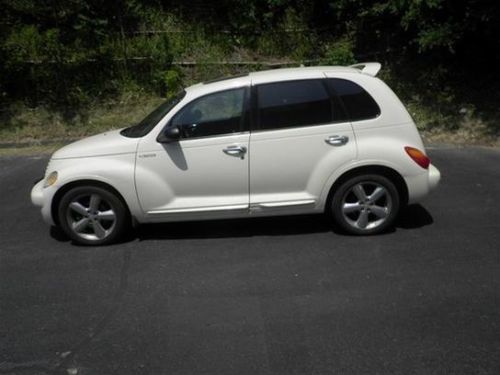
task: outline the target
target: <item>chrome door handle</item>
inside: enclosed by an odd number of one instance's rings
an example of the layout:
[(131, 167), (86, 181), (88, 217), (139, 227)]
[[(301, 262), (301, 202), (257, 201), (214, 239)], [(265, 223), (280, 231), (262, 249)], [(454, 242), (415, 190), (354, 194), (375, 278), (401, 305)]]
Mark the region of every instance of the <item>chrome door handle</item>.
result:
[(247, 152), (247, 148), (245, 146), (237, 145), (233, 145), (231, 146), (226, 147), (228, 148), (223, 149), (223, 152), (231, 156), (239, 156), (243, 157), (243, 155)]
[(344, 136), (334, 135), (333, 136), (329, 136), (325, 141), (327, 143), (334, 146), (340, 146), (344, 145), (349, 141), (349, 137), (348, 136)]

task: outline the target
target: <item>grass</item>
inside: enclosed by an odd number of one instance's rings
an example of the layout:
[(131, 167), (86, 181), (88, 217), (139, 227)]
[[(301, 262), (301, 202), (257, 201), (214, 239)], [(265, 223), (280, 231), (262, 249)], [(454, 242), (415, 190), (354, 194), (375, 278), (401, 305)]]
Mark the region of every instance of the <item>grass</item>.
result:
[[(11, 106), (9, 113), (0, 117), (0, 148), (0, 155), (13, 154), (48, 153), (64, 143), (108, 130), (128, 126), (138, 122), (165, 99), (160, 97), (142, 92), (137, 93), (124, 93), (115, 99), (85, 108), (70, 114), (48, 109), (44, 107), (30, 108), (23, 105), (17, 105)], [(405, 104), (413, 117), (426, 144), (482, 145), (500, 147), (500, 138), (491, 125), (482, 120), (481, 116), (473, 111), (464, 109), (457, 115), (446, 115), (417, 101), (410, 101)]]
[(98, 133), (107, 130), (129, 126), (138, 122), (163, 101), (161, 97), (149, 95), (124, 94), (117, 99), (83, 109), (70, 115), (57, 111), (52, 111), (44, 107), (31, 108), (21, 105), (15, 106), (11, 109), (8, 118), (4, 118), (0, 127), (0, 144), (27, 144), (35, 146), (50, 142), (65, 142)]
[(470, 125), (465, 125), (455, 130), (443, 129), (436, 128), (429, 130), (419, 131), (425, 144), (447, 144), (461, 146), (479, 146), (500, 147), (500, 137), (494, 135), (490, 133), (489, 129), (485, 128), (484, 125), (474, 123)]
[(500, 133), (497, 132), (499, 127), (492, 123), (487, 123), (480, 114), (475, 113), (473, 110), (462, 108), (456, 114), (450, 115), (446, 115), (424, 105), (415, 103), (406, 104), (406, 106), (412, 116), (423, 139), (425, 144), (452, 144), (461, 146), (472, 145), (500, 147)]
[(10, 147), (0, 148), (0, 157), (9, 156), (32, 156), (47, 155), (51, 154), (66, 144), (62, 142), (54, 143), (48, 145), (43, 145), (35, 146), (37, 145), (32, 145), (21, 147), (16, 147), (12, 146)]

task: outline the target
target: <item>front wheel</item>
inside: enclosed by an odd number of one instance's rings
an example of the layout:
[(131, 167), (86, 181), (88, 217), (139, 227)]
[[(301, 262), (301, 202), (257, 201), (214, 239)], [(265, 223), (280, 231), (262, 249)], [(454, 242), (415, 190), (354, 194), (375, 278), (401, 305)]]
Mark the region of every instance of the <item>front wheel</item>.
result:
[(80, 244), (87, 245), (105, 245), (114, 242), (123, 234), (128, 222), (128, 212), (125, 206), (122, 202), (116, 195), (105, 189), (94, 186), (79, 186), (68, 191), (61, 199), (58, 209), (59, 222), (62, 229), (71, 239)]
[(330, 209), (335, 222), (348, 233), (360, 235), (367, 235), (381, 233), (392, 225), (398, 213), (400, 205), (400, 199), (398, 191), (393, 183), (385, 177), (380, 175), (360, 175), (351, 178), (341, 184), (335, 192), (331, 201)]

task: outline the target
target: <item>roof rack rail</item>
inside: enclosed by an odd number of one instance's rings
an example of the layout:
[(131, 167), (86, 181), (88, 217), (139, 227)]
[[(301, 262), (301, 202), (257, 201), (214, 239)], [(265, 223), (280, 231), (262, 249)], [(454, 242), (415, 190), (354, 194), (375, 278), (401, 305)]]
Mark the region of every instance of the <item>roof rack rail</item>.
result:
[(348, 66), (351, 68), (360, 69), (361, 73), (369, 75), (374, 77), (377, 75), (381, 68), (381, 64), (377, 62), (363, 62), (365, 63), (360, 63)]

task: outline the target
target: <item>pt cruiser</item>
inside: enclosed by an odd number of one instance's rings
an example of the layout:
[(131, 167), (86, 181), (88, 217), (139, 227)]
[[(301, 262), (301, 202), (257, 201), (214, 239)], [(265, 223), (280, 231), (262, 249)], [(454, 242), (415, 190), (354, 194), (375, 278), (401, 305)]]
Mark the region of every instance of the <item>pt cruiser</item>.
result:
[(117, 240), (131, 224), (157, 222), (302, 214), (325, 212), (333, 217), (335, 225), (352, 234), (364, 235), (380, 233), (392, 225), (401, 207), (420, 200), (439, 183), (440, 173), (430, 162), (413, 120), (393, 91), (376, 76), (381, 67), (379, 63), (365, 63), (346, 67), (305, 67), (264, 71), (202, 83), (189, 87), (156, 109), (137, 125), (96, 135), (65, 146), (53, 154), (43, 179), (32, 188), (31, 201), (40, 208), (46, 223), (59, 226), (75, 242), (88, 245), (103, 245)]

